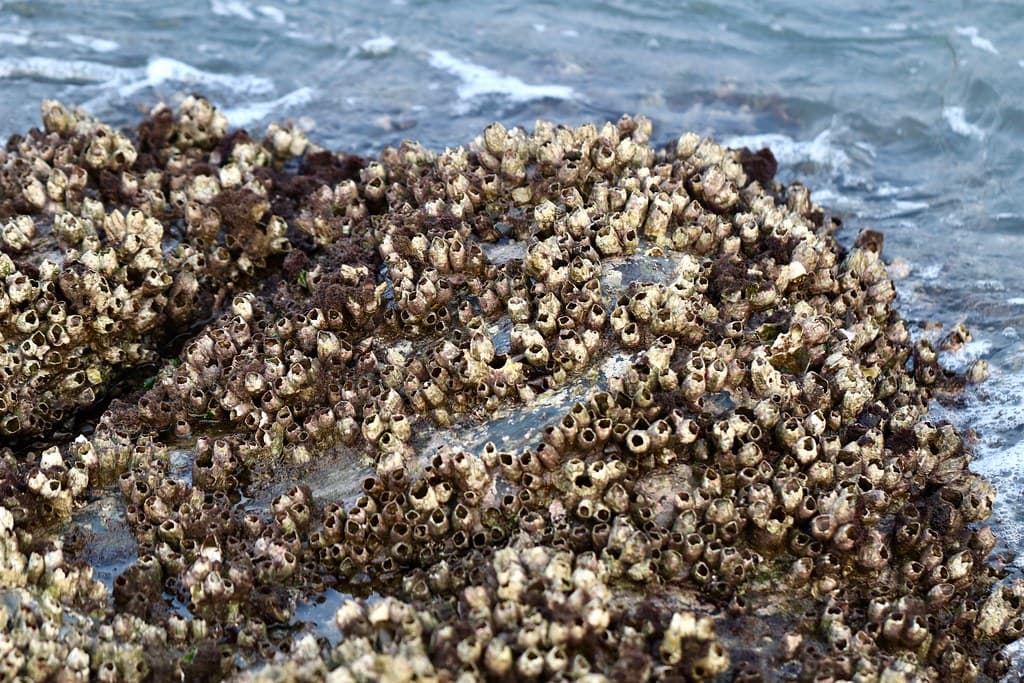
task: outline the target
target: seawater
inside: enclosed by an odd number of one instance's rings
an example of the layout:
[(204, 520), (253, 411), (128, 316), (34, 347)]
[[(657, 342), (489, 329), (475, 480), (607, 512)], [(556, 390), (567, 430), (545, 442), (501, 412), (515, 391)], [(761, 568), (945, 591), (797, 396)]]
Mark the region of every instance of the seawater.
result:
[(1024, 44), (1018, 39), (1024, 7), (1008, 2), (859, 3), (729, 0), (715, 3), (623, 0), (557, 3), (523, 0), (482, 3), (463, 1), (317, 2), (298, 0), (196, 0), (175, 3), (24, 0), (0, 3), (0, 133), (5, 136), (38, 125), (39, 100), (54, 97), (80, 105), (114, 125), (129, 125), (154, 103), (201, 91), (225, 109), (232, 123), (259, 135), (270, 120), (292, 118), (326, 147), (370, 154), (411, 137), (435, 149), (465, 143), (492, 120), (529, 127), (539, 117), (569, 124), (616, 119), (623, 111), (652, 117), (661, 143), (689, 129), (733, 145), (770, 146), (779, 159), (781, 179), (804, 181), (817, 201), (843, 217), (840, 240), (847, 245), (864, 226), (884, 230), (903, 315), (912, 322), (967, 323), (975, 339), (948, 362), (961, 365), (979, 357), (992, 364), (992, 378), (951, 406), (936, 406), (936, 415), (978, 432), (975, 468), (991, 477), (1000, 491), (994, 521), (1012, 569), (1024, 570), (1024, 291), (1024, 163)]

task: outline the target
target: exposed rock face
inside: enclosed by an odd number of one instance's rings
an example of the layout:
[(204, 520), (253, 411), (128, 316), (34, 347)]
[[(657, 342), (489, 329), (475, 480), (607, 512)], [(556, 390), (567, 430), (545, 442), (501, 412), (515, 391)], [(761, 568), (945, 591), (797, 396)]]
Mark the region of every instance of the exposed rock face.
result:
[[(187, 98), (176, 112), (160, 106), (129, 136), (51, 101), (43, 104), (44, 129), (10, 141), (0, 160), (0, 429), (7, 441), (0, 470), (0, 678), (145, 679), (473, 680), (965, 680), (998, 678), (1006, 666), (998, 648), (1024, 631), (1024, 583), (1005, 585), (990, 558), (992, 486), (968, 470), (970, 452), (953, 426), (927, 421), (928, 400), (962, 386), (926, 341), (911, 342), (881, 257), (882, 236), (868, 229), (847, 252), (832, 238), (836, 225), (802, 187), (776, 184), (772, 153), (728, 150), (690, 134), (658, 152), (644, 117), (570, 129), (539, 121), (532, 134), (494, 124), (467, 146), (437, 154), (407, 142), (373, 160), (319, 150), (294, 127), (274, 126), (256, 143), (201, 98)], [(107, 589), (81, 559), (75, 511), (111, 489), (120, 497), (140, 555)], [(287, 631), (299, 603), (330, 590), (355, 595), (337, 609), (338, 644)], [(469, 430), (544, 408), (549, 418), (520, 440), (470, 442)], [(331, 491), (323, 483), (332, 476), (351, 482)]]

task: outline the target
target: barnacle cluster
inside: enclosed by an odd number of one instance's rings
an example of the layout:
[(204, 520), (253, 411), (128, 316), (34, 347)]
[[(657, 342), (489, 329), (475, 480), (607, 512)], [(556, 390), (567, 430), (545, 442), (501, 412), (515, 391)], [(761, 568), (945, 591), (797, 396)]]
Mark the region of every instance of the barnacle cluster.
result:
[[(571, 128), (538, 121), (533, 133), (493, 124), (468, 145), (435, 154), (410, 141), (370, 159), (321, 150), (292, 125), (272, 125), (260, 142), (237, 130), (205, 99), (189, 96), (176, 111), (160, 105), (129, 135), (54, 102), (43, 103), (44, 130), (11, 139), (0, 159), (0, 427), (9, 445), (0, 450), (0, 679), (62, 675), (68, 680), (392, 680), (997, 680), (1009, 665), (999, 648), (1024, 633), (1024, 582), (1009, 582), (991, 554), (993, 487), (969, 470), (970, 449), (952, 425), (928, 421), (928, 401), (985, 375), (983, 364), (960, 376), (945, 370), (931, 341), (913, 338), (896, 312), (879, 233), (865, 229), (848, 250), (833, 238), (838, 222), (813, 203), (805, 186), (776, 183), (771, 153), (727, 149), (691, 134), (656, 150), (644, 116)], [(111, 491), (122, 503), (139, 555), (106, 589), (84, 559), (76, 512)], [(554, 400), (564, 411), (517, 440), (459, 441), (459, 432)], [(298, 605), (328, 594), (342, 595), (330, 638), (295, 624)], [(327, 492), (316, 477), (346, 471), (356, 486)], [(661, 264), (663, 278), (633, 276), (651, 261)], [(955, 346), (970, 334), (961, 326), (942, 343)]]

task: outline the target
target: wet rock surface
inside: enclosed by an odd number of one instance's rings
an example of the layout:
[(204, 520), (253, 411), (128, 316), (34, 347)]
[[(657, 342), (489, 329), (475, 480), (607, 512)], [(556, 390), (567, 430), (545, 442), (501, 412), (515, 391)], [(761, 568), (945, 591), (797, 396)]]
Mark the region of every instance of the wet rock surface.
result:
[[(44, 128), (10, 140), (0, 159), (0, 432), (0, 677), (118, 680), (647, 680), (999, 680), (1008, 667), (1000, 648), (1024, 633), (1024, 582), (1006, 582), (987, 526), (995, 491), (969, 468), (970, 444), (948, 423), (928, 421), (927, 403), (986, 375), (980, 363), (957, 375), (940, 366), (939, 355), (970, 335), (959, 327), (937, 348), (912, 338), (895, 310), (879, 232), (865, 231), (846, 249), (832, 237), (837, 225), (800, 184), (778, 185), (770, 151), (729, 150), (690, 134), (657, 151), (643, 116), (571, 129), (539, 121), (533, 133), (494, 124), (466, 146), (437, 154), (409, 141), (372, 159), (320, 150), (293, 126), (272, 126), (261, 141), (235, 130), (209, 102), (192, 96), (175, 111), (158, 106), (129, 134), (51, 101), (43, 104)], [(327, 605), (335, 623), (310, 629)]]

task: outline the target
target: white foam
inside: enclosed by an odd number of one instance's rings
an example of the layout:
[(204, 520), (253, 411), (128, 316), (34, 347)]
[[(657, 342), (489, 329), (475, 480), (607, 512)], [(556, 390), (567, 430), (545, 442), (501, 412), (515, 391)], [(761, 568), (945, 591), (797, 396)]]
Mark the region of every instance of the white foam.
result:
[(29, 43), (30, 39), (30, 34), (25, 31), (16, 32), (0, 31), (0, 44), (13, 45), (25, 45)]
[(912, 189), (910, 186), (895, 186), (887, 182), (882, 182), (875, 190), (874, 195), (881, 197), (889, 197), (898, 195)]
[(175, 59), (163, 57), (155, 57), (149, 60), (141, 79), (134, 80), (119, 87), (118, 92), (122, 97), (126, 97), (140, 90), (169, 82), (195, 84), (208, 87), (215, 86), (246, 94), (259, 95), (273, 92), (273, 83), (268, 79), (251, 75), (222, 74), (207, 72)]
[[(979, 440), (975, 451), (976, 459), (972, 466), (975, 471), (994, 478), (997, 491), (1001, 490), (1001, 475), (1024, 472), (1024, 440), (1019, 436), (1024, 428), (1024, 375), (1018, 369), (1006, 369), (992, 363), (989, 378), (980, 384), (968, 387), (961, 402), (951, 409), (934, 406), (936, 415), (948, 417), (959, 427), (970, 427), (977, 431)], [(963, 367), (968, 359), (983, 357), (990, 350), (985, 341), (970, 342), (957, 353), (940, 356), (944, 365)]]
[(809, 162), (829, 169), (837, 173), (843, 173), (850, 168), (850, 157), (843, 149), (832, 145), (832, 132), (827, 128), (810, 141), (798, 141), (786, 135), (774, 133), (729, 137), (722, 141), (724, 145), (731, 148), (745, 147), (755, 150), (765, 147), (769, 147), (779, 164), (790, 167)]
[(979, 127), (966, 121), (964, 107), (952, 106), (943, 108), (942, 115), (953, 131), (958, 134), (965, 137), (971, 137), (979, 140), (983, 140), (985, 136), (985, 132)]
[(259, 13), (265, 17), (278, 24), (283, 25), (286, 23), (286, 14), (280, 9), (270, 5), (261, 5), (256, 8)]
[(964, 344), (958, 349), (954, 351), (946, 351), (941, 355), (942, 365), (948, 368), (958, 371), (963, 371), (971, 362), (984, 356), (992, 350), (993, 345), (988, 339), (975, 339)]
[(821, 205), (826, 205), (834, 209), (842, 207), (848, 200), (844, 199), (844, 195), (838, 193), (832, 189), (827, 187), (815, 188), (813, 193), (814, 201)]
[(1024, 492), (1021, 488), (1021, 473), (1024, 469), (1024, 376), (1019, 367), (1019, 346), (1014, 347), (1014, 357), (1002, 363), (993, 362), (995, 357), (1001, 357), (1006, 349), (997, 354), (989, 340), (980, 338), (966, 344), (958, 352), (940, 354), (942, 364), (962, 370), (972, 359), (988, 357), (991, 375), (985, 382), (965, 388), (962, 400), (951, 406), (933, 402), (929, 410), (929, 420), (949, 419), (960, 430), (973, 429), (977, 435), (971, 469), (990, 480), (998, 493), (990, 520), (1002, 547), (1014, 551), (1017, 557), (1010, 563), (1024, 571), (1024, 554), (1019, 552), (1024, 545)]
[[(560, 32), (562, 36), (570, 38), (576, 38), (580, 35), (578, 31), (570, 28), (571, 29), (565, 29)], [(1022, 66), (1024, 66), (1024, 60), (1022, 60)]]
[(382, 35), (375, 38), (369, 39), (360, 44), (359, 51), (366, 56), (376, 57), (385, 56), (392, 53), (397, 44), (396, 40), (387, 35)]
[[(876, 219), (904, 217), (913, 215), (929, 207), (928, 202), (923, 201), (896, 199), (891, 200), (893, 201), (883, 202), (878, 205), (866, 205), (860, 212), (862, 215)], [(824, 201), (816, 192), (816, 200), (820, 202)]]
[(46, 57), (30, 57), (18, 58), (0, 58), (0, 78), (29, 78), (56, 81), (94, 83), (113, 82), (123, 78), (130, 74), (132, 70), (84, 60), (69, 60)]
[(1019, 672), (1024, 671), (1024, 638), (1015, 641), (1005, 646), (1002, 651), (1011, 662), (1011, 674), (1007, 674), (1001, 683), (1012, 683), (1010, 676), (1014, 671)]
[[(999, 488), (999, 481), (1004, 475), (1020, 471), (1024, 464), (1024, 443), (1017, 443), (1012, 445), (999, 448), (987, 446), (977, 449), (976, 454), (977, 460), (972, 462), (972, 469), (986, 477), (993, 478), (998, 492)], [(978, 429), (973, 422), (967, 422), (972, 428)], [(985, 432), (981, 432), (983, 439)], [(1018, 402), (1017, 409), (1021, 407)]]
[(894, 207), (896, 211), (895, 215), (905, 215), (919, 212), (928, 208), (929, 206), (928, 202), (908, 200), (896, 200), (894, 203)]
[(430, 65), (455, 75), (461, 82), (456, 91), (460, 99), (467, 100), (483, 95), (502, 95), (514, 101), (526, 101), (538, 99), (570, 99), (576, 96), (572, 88), (564, 85), (530, 85), (516, 77), (503, 74), (489, 68), (458, 58), (443, 50), (430, 51)]
[(226, 109), (224, 113), (231, 125), (235, 127), (244, 127), (273, 115), (278, 116), (286, 109), (308, 103), (315, 97), (315, 89), (308, 87), (301, 87), (276, 99), (262, 102), (253, 102)]
[(891, 280), (897, 280), (907, 278), (913, 271), (913, 267), (911, 263), (904, 259), (898, 257), (893, 259), (886, 265), (887, 272)]
[(244, 19), (250, 21), (256, 20), (256, 16), (249, 4), (240, 0), (210, 0), (210, 8), (214, 15), (221, 16), (232, 16)]
[(1012, 297), (1007, 299), (1007, 303), (1013, 305), (1024, 305), (1024, 297)]
[(65, 34), (66, 39), (73, 44), (88, 48), (94, 51), (103, 53), (117, 50), (120, 46), (117, 42), (110, 40), (77, 34)]
[(968, 26), (964, 27), (958, 26), (954, 28), (958, 35), (964, 36), (969, 38), (972, 45), (976, 48), (997, 56), (999, 52), (990, 40), (980, 36), (978, 27), (972, 26)]

